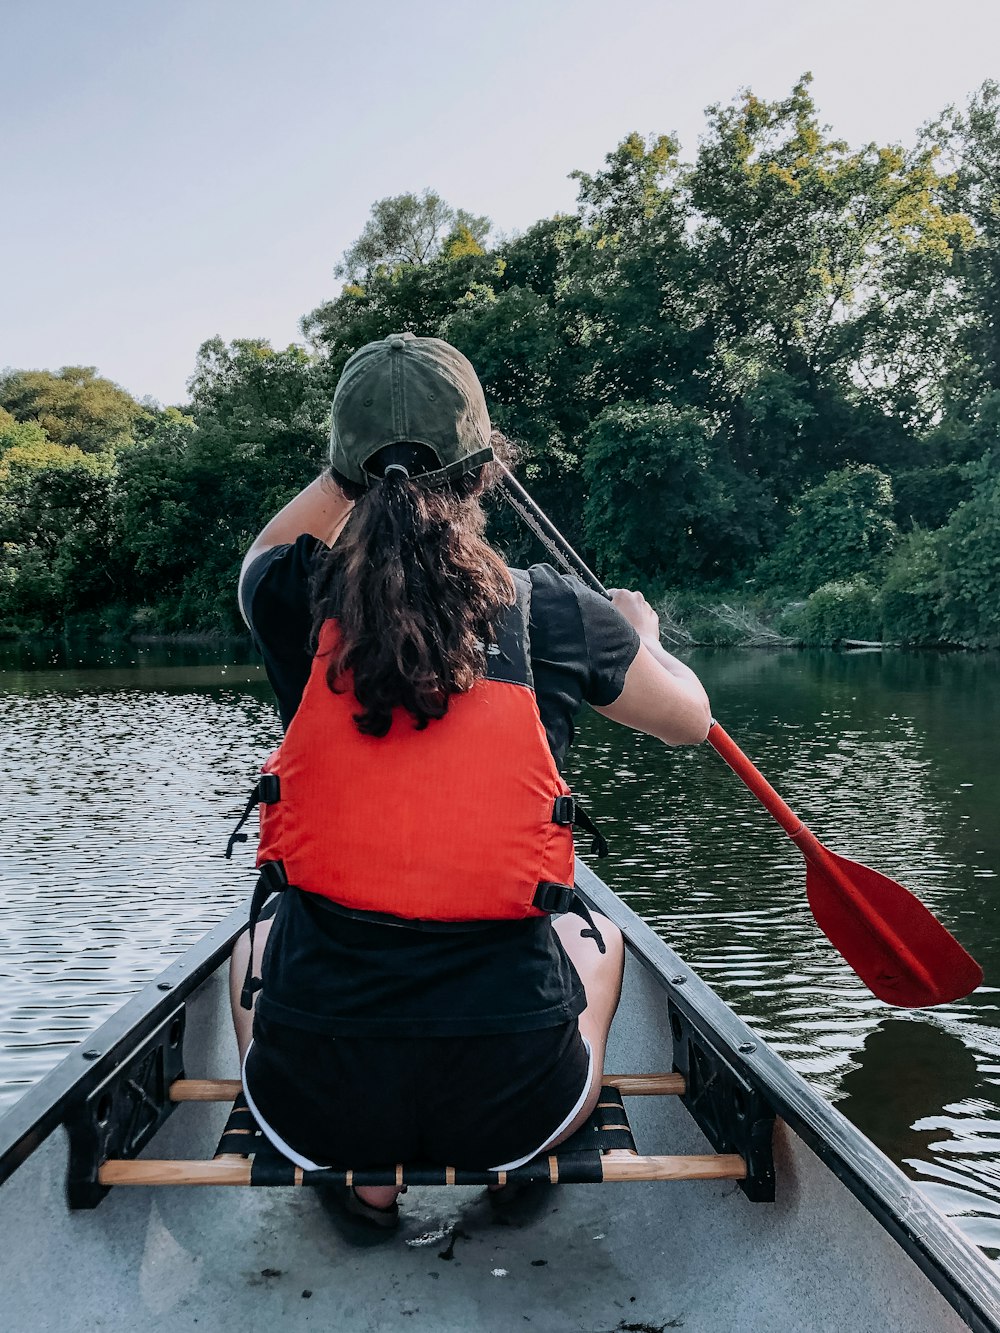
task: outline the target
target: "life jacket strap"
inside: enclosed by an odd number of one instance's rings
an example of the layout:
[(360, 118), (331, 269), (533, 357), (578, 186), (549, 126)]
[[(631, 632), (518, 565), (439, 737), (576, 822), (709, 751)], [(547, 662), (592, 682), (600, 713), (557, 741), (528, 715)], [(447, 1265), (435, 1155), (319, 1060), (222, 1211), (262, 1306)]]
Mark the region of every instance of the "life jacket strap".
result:
[(589, 928), (580, 932), (582, 937), (593, 938), (601, 954), (606, 954), (606, 945), (585, 901), (578, 895), (574, 887), (554, 882), (543, 882), (538, 885), (533, 901), (534, 906), (547, 913), (559, 914), (572, 913), (581, 917)]
[(280, 799), (280, 782), (277, 774), (265, 773), (258, 778), (244, 809), (236, 825), (227, 842), (225, 853), (225, 859), (232, 859), (233, 851), (236, 843), (247, 842), (248, 835), (241, 831), (253, 810), (259, 803), (274, 803)]
[(552, 822), (562, 826), (577, 826), (586, 830), (593, 837), (592, 854), (600, 858), (608, 856), (609, 850), (607, 841), (578, 799), (571, 795), (563, 795), (555, 798), (553, 809)]
[(273, 893), (282, 891), (289, 886), (283, 865), (279, 860), (262, 863), (251, 900), (249, 915), (249, 953), (248, 962), (240, 997), (240, 1004), (243, 1009), (251, 1010), (253, 1006), (253, 997), (262, 987), (262, 982), (259, 976), (254, 975), (254, 952), (255, 930), (264, 906)]
[(600, 953), (604, 955), (607, 951), (605, 942), (594, 920), (587, 904), (579, 895), (574, 895), (574, 901), (570, 911), (579, 916), (587, 923), (588, 929), (580, 931), (582, 937), (593, 938)]
[(563, 914), (573, 910), (573, 904), (576, 897), (574, 887), (560, 883), (549, 881), (543, 881), (538, 884), (533, 900), (533, 906), (544, 912), (552, 914)]

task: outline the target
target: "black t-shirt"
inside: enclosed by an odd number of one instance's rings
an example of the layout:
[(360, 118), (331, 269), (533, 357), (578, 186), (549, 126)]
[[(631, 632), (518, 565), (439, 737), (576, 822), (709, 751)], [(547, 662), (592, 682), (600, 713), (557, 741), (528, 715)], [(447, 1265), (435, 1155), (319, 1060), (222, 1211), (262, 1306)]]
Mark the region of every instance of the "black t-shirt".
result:
[[(454, 932), (427, 931), (351, 919), (331, 912), (316, 896), (294, 890), (283, 893), (265, 952), (259, 1010), (265, 1018), (329, 1034), (424, 1036), (516, 1032), (555, 1026), (579, 1014), (586, 1004), (582, 986), (547, 917), (488, 924), (473, 930)], [(604, 706), (616, 700), (640, 644), (636, 632), (608, 602), (574, 578), (560, 575), (547, 565), (531, 566), (530, 658), (539, 713), (556, 763), (561, 767), (573, 736), (573, 720), (583, 702)], [(275, 694), (285, 729), (295, 714), (311, 669), (309, 585), (315, 561), (327, 551), (314, 537), (302, 536), (294, 544), (269, 548), (249, 566), (242, 585), (242, 603)]]

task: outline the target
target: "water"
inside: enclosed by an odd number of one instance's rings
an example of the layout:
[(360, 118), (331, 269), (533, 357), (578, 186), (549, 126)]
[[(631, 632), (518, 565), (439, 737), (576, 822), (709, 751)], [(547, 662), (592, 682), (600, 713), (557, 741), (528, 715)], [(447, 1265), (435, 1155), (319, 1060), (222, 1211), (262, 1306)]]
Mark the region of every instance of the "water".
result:
[(221, 663), (194, 651), (108, 652), (101, 664), (67, 664), (46, 671), (16, 666), (0, 673), (0, 756), (7, 786), (0, 807), (0, 883), (4, 895), (0, 928), (0, 1110), (40, 1077), (175, 956), (195, 941), (252, 889), (251, 857), (235, 865), (222, 859), (226, 835), (245, 801), (258, 761), (281, 737), (262, 667)]
[[(920, 896), (984, 966), (988, 983), (967, 1000), (930, 1011), (894, 1011), (870, 995), (818, 932), (805, 901), (802, 857), (710, 748), (674, 751), (589, 714), (581, 724), (570, 778), (613, 842), (601, 873), (790, 1063), (863, 1129), (978, 1244), (1000, 1257), (1000, 1015), (998, 1009), (997, 873), (1000, 867), (995, 740), (1000, 717), (1000, 659), (987, 656), (704, 651), (690, 657), (711, 692), (715, 714), (797, 811), (832, 848), (902, 881)], [(258, 761), (279, 739), (278, 723), (260, 667), (206, 651), (124, 649), (92, 658), (20, 659), (0, 665), (0, 747), (8, 780), (0, 815), (4, 909), (0, 946), (0, 1107), (9, 1103), (248, 892), (250, 856), (226, 864), (221, 851)]]

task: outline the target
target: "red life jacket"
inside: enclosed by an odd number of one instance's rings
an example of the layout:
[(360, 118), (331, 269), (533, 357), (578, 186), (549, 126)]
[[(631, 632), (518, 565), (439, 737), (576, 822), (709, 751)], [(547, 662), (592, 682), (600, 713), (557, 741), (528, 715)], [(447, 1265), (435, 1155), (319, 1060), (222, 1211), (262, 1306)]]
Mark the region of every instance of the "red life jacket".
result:
[(381, 739), (359, 733), (353, 718), (359, 707), (348, 676), (339, 694), (330, 690), (325, 676), (330, 652), (337, 642), (336, 620), (326, 621), (302, 699), (280, 747), (268, 758), (260, 785), (261, 835), (256, 865), (265, 869), (280, 861), (287, 883), (352, 911), (434, 922), (486, 921), (523, 918), (566, 908), (572, 896), (574, 801), (551, 756), (533, 690), (528, 642), (530, 580), (515, 576), (518, 597), (487, 654), (488, 673), (467, 692), (450, 696), (448, 712), (419, 731), (407, 711), (397, 708), (389, 732)]

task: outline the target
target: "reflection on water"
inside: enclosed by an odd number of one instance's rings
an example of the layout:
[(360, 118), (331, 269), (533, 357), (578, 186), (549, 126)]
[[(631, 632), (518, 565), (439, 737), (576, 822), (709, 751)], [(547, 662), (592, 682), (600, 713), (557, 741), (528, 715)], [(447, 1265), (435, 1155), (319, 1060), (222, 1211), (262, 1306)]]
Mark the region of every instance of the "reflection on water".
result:
[(921, 897), (985, 968), (986, 982), (972, 998), (904, 1016), (872, 997), (818, 931), (806, 902), (804, 862), (792, 843), (709, 747), (674, 752), (592, 716), (582, 729), (570, 779), (612, 834), (613, 856), (600, 867), (605, 878), (785, 1058), (857, 1123), (979, 1244), (1000, 1255), (1000, 1128), (997, 901), (1000, 831), (996, 822), (996, 734), (1000, 716), (1000, 661), (984, 656), (704, 652), (690, 659), (708, 685), (716, 715), (797, 812), (831, 848), (899, 880)]
[(6, 782), (0, 817), (3, 930), (0, 936), (0, 1106), (39, 1078), (173, 957), (195, 941), (252, 888), (248, 859), (239, 870), (222, 859), (228, 820), (234, 823), (262, 754), (272, 745), (279, 730), (261, 669), (255, 665), (178, 665), (160, 650), (156, 665), (104, 664), (90, 669), (67, 663), (48, 671), (0, 670), (0, 750)]
[[(815, 927), (806, 902), (803, 861), (795, 848), (709, 747), (674, 751), (592, 715), (582, 722), (569, 777), (612, 838), (612, 858), (600, 866), (603, 876), (796, 1068), (846, 1113), (981, 1245), (1000, 1254), (1000, 1018), (997, 1011), (996, 877), (1000, 868), (995, 737), (1000, 719), (1000, 663), (994, 656), (705, 652), (692, 656), (724, 725), (808, 824), (834, 849), (898, 879), (919, 894), (983, 965), (988, 982), (971, 998), (933, 1011), (897, 1012), (870, 996)], [(0, 1104), (33, 1082), (143, 982), (246, 895), (251, 883), (249, 852), (236, 869), (220, 853), (256, 765), (277, 739), (277, 721), (261, 671), (245, 659), (220, 665), (218, 650), (124, 647), (107, 656), (0, 662), (0, 732), (9, 787), (0, 811), (6, 928), (0, 941)]]

